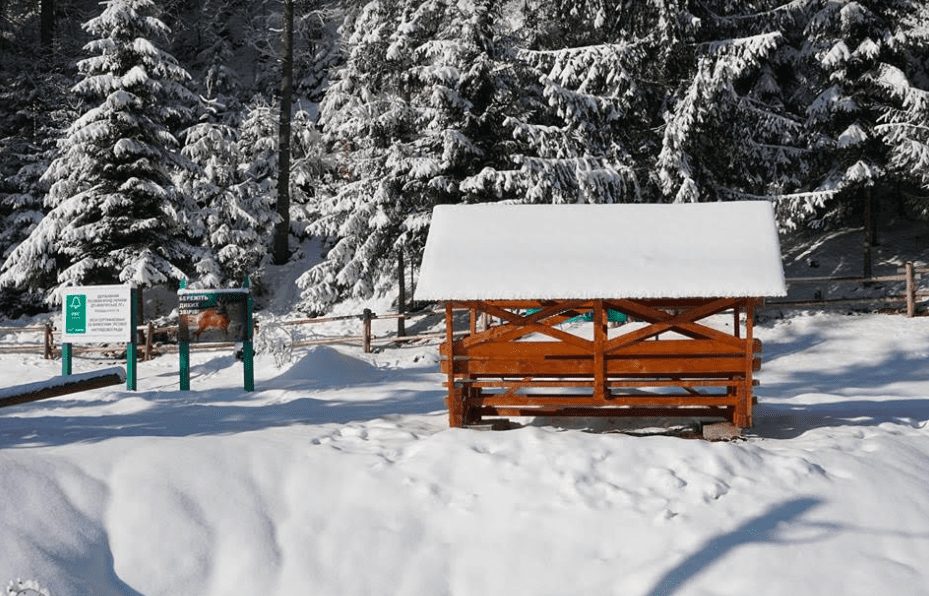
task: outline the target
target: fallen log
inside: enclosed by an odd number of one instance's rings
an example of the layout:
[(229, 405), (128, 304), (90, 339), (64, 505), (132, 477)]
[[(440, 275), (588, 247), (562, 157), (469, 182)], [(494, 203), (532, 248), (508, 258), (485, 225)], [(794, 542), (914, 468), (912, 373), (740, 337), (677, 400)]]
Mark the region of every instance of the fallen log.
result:
[(0, 407), (6, 407), (79, 392), (126, 383), (126, 373), (124, 367), (112, 367), (91, 372), (65, 376), (59, 376), (48, 380), (4, 388), (0, 388)]

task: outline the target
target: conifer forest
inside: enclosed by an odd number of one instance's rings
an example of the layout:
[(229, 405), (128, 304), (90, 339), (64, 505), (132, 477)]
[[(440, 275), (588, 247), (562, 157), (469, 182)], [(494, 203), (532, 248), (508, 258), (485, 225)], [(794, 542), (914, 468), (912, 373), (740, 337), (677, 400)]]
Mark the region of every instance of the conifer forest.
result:
[(99, 283), (175, 286), (183, 278), (207, 288), (238, 284), (247, 273), (260, 289), (266, 268), (296, 259), (314, 237), (324, 256), (299, 279), (301, 311), (322, 312), (340, 299), (371, 297), (394, 283), (398, 252), (419, 260), (434, 205), (454, 203), (653, 203), (770, 200), (784, 232), (863, 224), (878, 210), (914, 220), (929, 218), (929, 3), (921, 0), (375, 0), (0, 0), (0, 310), (11, 316), (56, 305), (61, 287)]

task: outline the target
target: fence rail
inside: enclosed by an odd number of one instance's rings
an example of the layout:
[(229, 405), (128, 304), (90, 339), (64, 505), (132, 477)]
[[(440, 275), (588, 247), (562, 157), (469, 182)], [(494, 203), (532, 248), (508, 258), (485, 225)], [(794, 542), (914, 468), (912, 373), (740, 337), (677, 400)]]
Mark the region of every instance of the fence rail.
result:
[[(372, 329), (372, 322), (380, 320), (400, 320), (404, 322), (437, 314), (438, 310), (426, 309), (412, 313), (392, 312), (381, 314), (366, 309), (358, 314), (267, 321), (267, 324), (282, 327), (290, 327), (356, 320), (360, 322), (360, 333), (305, 338), (292, 341), (291, 347), (308, 347), (318, 345), (337, 344), (360, 345), (365, 352), (371, 352), (375, 346), (383, 346), (444, 338), (444, 332), (406, 335), (404, 325), (399, 325), (397, 335), (376, 335)], [(0, 344), (0, 354), (44, 353), (46, 359), (57, 358), (56, 339), (60, 338), (60, 332), (49, 322), (41, 326), (13, 327), (0, 327), (0, 334), (43, 333), (43, 343), (18, 343)], [(155, 342), (155, 335), (176, 336), (179, 329), (177, 325), (156, 325), (150, 321), (135, 327), (141, 338), (139, 354), (142, 360), (147, 361), (159, 354), (178, 352), (178, 344), (171, 342)], [(73, 354), (120, 354), (126, 350), (121, 346), (73, 346)], [(211, 351), (232, 349), (238, 345), (234, 342), (205, 342), (191, 344), (192, 351)], [(256, 333), (260, 332), (262, 321), (258, 319), (254, 321)]]
[[(356, 334), (321, 336), (293, 340), (290, 345), (295, 348), (332, 344), (358, 345), (366, 352), (371, 352), (375, 346), (385, 346), (411, 342), (440, 340), (446, 336), (444, 332), (407, 334), (405, 328), (407, 321), (443, 313), (437, 309), (425, 309), (413, 312), (387, 312), (380, 315), (366, 308), (363, 313), (310, 318), (302, 318), (267, 321), (269, 325), (280, 327), (295, 327), (356, 320), (360, 322), (360, 332)], [(918, 291), (916, 281), (924, 276), (929, 277), (929, 268), (918, 268), (907, 262), (896, 274), (870, 277), (844, 276), (793, 277), (785, 279), (788, 285), (820, 283), (866, 283), (905, 282), (905, 294), (852, 298), (820, 298), (809, 300), (774, 300), (765, 302), (766, 307), (793, 308), (855, 304), (905, 304), (907, 316), (915, 316), (918, 302), (929, 298), (929, 290)], [(43, 343), (0, 343), (0, 354), (42, 353), (47, 360), (57, 357), (56, 339), (60, 334), (49, 321), (44, 325), (35, 325), (23, 327), (0, 327), (0, 334), (43, 333)], [(177, 343), (155, 342), (155, 335), (177, 335), (178, 325), (156, 325), (152, 320), (136, 327), (141, 339), (140, 357), (146, 361), (159, 354), (178, 352)], [(121, 354), (124, 347), (86, 346), (74, 346), (74, 354)], [(373, 333), (372, 324), (375, 320), (398, 320), (397, 333), (379, 336)], [(232, 342), (191, 343), (193, 351), (229, 350), (237, 345)], [(262, 320), (255, 320), (256, 333), (260, 332)]]
[(799, 308), (819, 305), (823, 306), (853, 304), (882, 303), (898, 303), (906, 305), (906, 312), (908, 317), (915, 317), (918, 300), (929, 297), (929, 292), (919, 291), (916, 282), (929, 272), (929, 268), (922, 267), (917, 269), (912, 262), (908, 262), (902, 267), (898, 268), (896, 275), (886, 275), (866, 277), (860, 276), (831, 276), (799, 277), (785, 278), (788, 285), (794, 284), (829, 283), (855, 283), (862, 284), (892, 282), (905, 283), (905, 292), (901, 295), (878, 296), (849, 298), (819, 298), (811, 300), (778, 300), (766, 301), (765, 305), (771, 307)]

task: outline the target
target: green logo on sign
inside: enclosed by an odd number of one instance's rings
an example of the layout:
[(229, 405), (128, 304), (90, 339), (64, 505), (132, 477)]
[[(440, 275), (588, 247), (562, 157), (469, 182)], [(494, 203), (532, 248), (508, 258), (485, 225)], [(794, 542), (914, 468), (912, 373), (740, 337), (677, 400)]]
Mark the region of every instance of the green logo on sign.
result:
[(86, 310), (86, 295), (72, 295), (67, 297), (65, 329), (67, 334), (81, 334), (86, 333), (86, 323), (87, 317)]

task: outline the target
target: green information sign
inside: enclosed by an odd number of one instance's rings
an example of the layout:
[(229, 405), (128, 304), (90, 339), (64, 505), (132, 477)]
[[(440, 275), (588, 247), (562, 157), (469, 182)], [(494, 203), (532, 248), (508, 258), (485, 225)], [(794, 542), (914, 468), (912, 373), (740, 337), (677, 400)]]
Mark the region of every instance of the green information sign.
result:
[(67, 296), (66, 313), (66, 322), (65, 320), (66, 333), (73, 334), (82, 334), (87, 332), (87, 297), (83, 294), (72, 294)]
[(246, 275), (242, 288), (208, 289), (187, 289), (187, 280), (181, 280), (178, 296), (179, 329), (178, 336), (180, 375), (179, 384), (182, 391), (190, 391), (190, 342), (200, 342), (202, 337), (207, 341), (241, 342), (245, 391), (254, 391), (253, 302), (250, 290), (250, 280)]
[(96, 286), (78, 286), (63, 288), (61, 297), (62, 315), (62, 375), (66, 376), (72, 374), (72, 344), (102, 344), (117, 343), (126, 345), (127, 361), (127, 389), (136, 390), (136, 345), (137, 313), (135, 309), (139, 297), (136, 290), (129, 285), (98, 285)]

